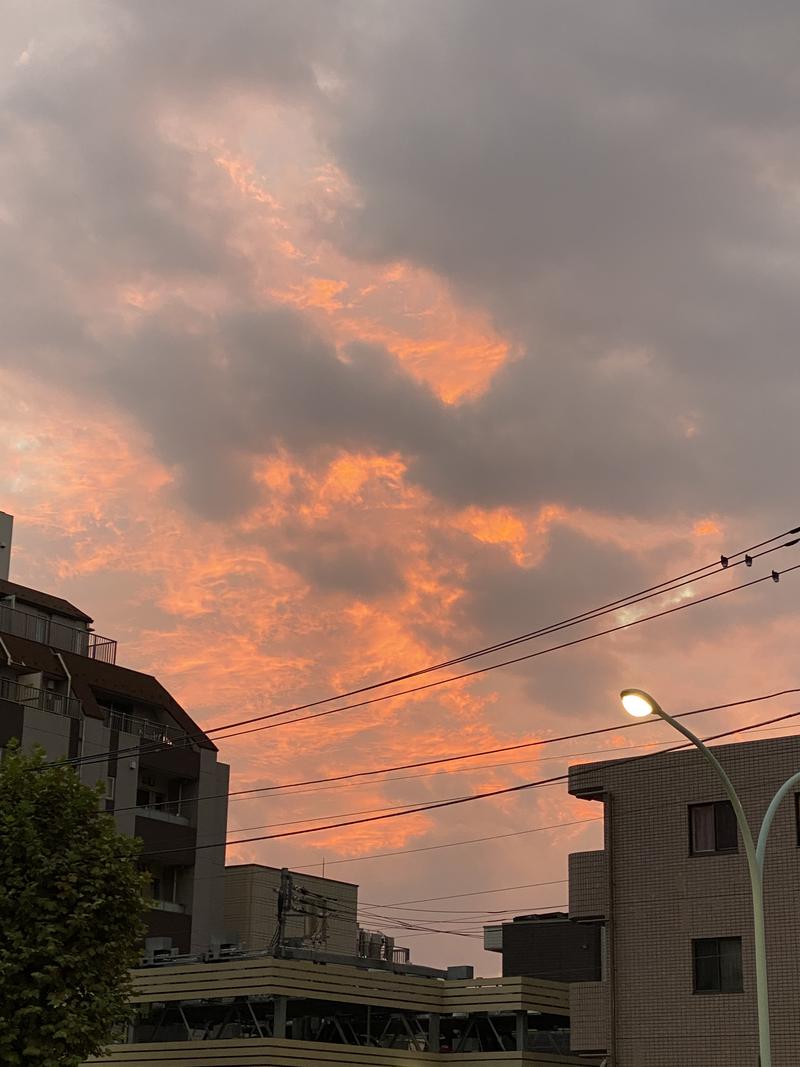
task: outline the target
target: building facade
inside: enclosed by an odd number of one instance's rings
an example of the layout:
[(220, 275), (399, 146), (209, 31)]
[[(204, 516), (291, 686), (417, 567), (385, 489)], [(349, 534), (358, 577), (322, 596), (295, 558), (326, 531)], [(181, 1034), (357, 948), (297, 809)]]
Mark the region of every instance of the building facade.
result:
[[(604, 849), (569, 856), (569, 906), (571, 920), (597, 925), (602, 930), (604, 963), (601, 980), (571, 985), (571, 1048), (576, 1051), (607, 1054), (609, 1067), (755, 1067), (758, 1053), (751, 891), (746, 859), (734, 815), (716, 774), (698, 751), (683, 751), (636, 759), (571, 767), (569, 785), (571, 794), (604, 807)], [(786, 800), (772, 826), (765, 871), (765, 901), (774, 1067), (795, 1067), (800, 1061), (800, 799)], [(717, 746), (714, 751), (728, 773), (756, 830), (776, 790), (800, 768), (800, 736)]]
[(510, 921), (484, 927), (484, 949), (502, 954), (502, 974), (506, 977), (521, 976), (572, 983), (600, 981), (602, 973), (602, 927), (596, 923), (581, 923), (571, 920), (566, 912), (553, 912), (517, 916)]
[[(180, 952), (202, 952), (222, 934), (224, 846), (196, 848), (226, 839), (228, 767), (218, 762), (216, 747), (165, 688), (154, 677), (117, 665), (117, 642), (94, 633), (90, 616), (65, 600), (0, 578), (0, 748), (16, 737), (25, 750), (39, 744), (49, 759), (97, 757), (78, 766), (79, 777), (88, 784), (104, 783), (103, 808), (113, 815), (121, 832), (142, 838), (145, 861), (153, 876), (149, 936)], [(10, 542), (10, 523), (0, 523), (0, 544)]]
[(93, 1064), (162, 1067), (165, 1063), (209, 1067), (268, 1064), (272, 1067), (331, 1064), (395, 1067), (405, 1064), (504, 1065), (508, 1067), (582, 1067), (597, 1060), (580, 1059), (564, 1051), (568, 1042), (568, 989), (566, 984), (518, 978), (452, 980), (406, 973), (402, 967), (376, 971), (366, 960), (359, 966), (272, 958), (267, 953), (219, 962), (198, 962), (141, 969), (133, 973), (133, 1002), (138, 1008), (126, 1043), (115, 1045)]
[[(224, 911), (225, 925), (229, 939), (237, 943), (246, 952), (265, 951), (271, 948), (295, 947), (352, 957), (358, 954), (358, 885), (298, 872), (283, 872), (277, 868), (256, 864), (243, 864), (226, 866)], [(282, 925), (279, 918), (279, 903), (282, 891), (287, 898), (283, 903), (284, 918)]]

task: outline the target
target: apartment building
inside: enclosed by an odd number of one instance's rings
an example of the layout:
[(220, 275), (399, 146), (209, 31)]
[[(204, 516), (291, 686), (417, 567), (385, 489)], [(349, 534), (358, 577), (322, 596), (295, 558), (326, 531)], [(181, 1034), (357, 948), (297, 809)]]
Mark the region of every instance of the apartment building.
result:
[(226, 839), (228, 766), (218, 762), (216, 746), (156, 678), (117, 664), (117, 642), (94, 632), (90, 615), (62, 598), (8, 581), (12, 519), (0, 512), (0, 748), (16, 737), (26, 749), (39, 744), (51, 759), (99, 756), (97, 761), (81, 765), (78, 773), (89, 785), (101, 781), (105, 787), (104, 809), (112, 814), (121, 832), (142, 838), (145, 852), (161, 853), (151, 864), (153, 904), (149, 917), (149, 936), (182, 952), (202, 952), (222, 934), (224, 845), (194, 851), (197, 847)]
[[(607, 1054), (609, 1067), (755, 1067), (758, 1061), (752, 909), (748, 870), (737, 823), (717, 776), (698, 751), (680, 751), (639, 759), (582, 765), (570, 768), (569, 792), (601, 807), (604, 812), (604, 849), (569, 856), (569, 913), (572, 920), (598, 926), (604, 945), (601, 979), (571, 985), (571, 1050)], [(798, 1067), (800, 1050), (800, 797), (795, 796), (779, 810), (770, 837), (765, 874), (765, 899), (774, 1067)], [(717, 746), (714, 750), (738, 792), (751, 825), (757, 830), (774, 792), (800, 768), (800, 736)]]

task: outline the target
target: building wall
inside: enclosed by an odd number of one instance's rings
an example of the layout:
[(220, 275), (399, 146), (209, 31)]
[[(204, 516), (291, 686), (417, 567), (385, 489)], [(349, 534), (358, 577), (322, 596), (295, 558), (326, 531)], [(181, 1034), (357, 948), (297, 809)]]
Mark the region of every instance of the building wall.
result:
[(7, 580), (9, 576), (13, 527), (13, 518), (10, 514), (0, 511), (0, 580)]
[(224, 913), (225, 875), (225, 841), (227, 829), (227, 797), (229, 786), (229, 766), (217, 762), (215, 752), (203, 748), (200, 752), (200, 769), (197, 781), (198, 796), (211, 798), (197, 801), (195, 819), (198, 849), (194, 858), (194, 881), (192, 891), (192, 952), (205, 951), (213, 940), (224, 940), (226, 936)]
[[(604, 1029), (614, 1047), (613, 1067), (676, 1067), (677, 1063), (705, 1067), (754, 1067), (758, 1054), (750, 884), (741, 839), (738, 854), (689, 855), (688, 804), (725, 799), (719, 780), (699, 753), (685, 751), (605, 768), (600, 764), (570, 769), (570, 791), (595, 787), (607, 789), (606, 848), (610, 860), (609, 997)], [(800, 857), (795, 802), (787, 798), (775, 819), (768, 849), (765, 884), (774, 1067), (795, 1067), (800, 1061)], [(718, 747), (714, 750), (736, 786), (751, 824), (758, 827), (772, 795), (800, 766), (800, 736)], [(693, 992), (692, 938), (742, 936), (743, 993), (699, 994)], [(581, 1044), (573, 1044), (573, 1050), (604, 1048), (602, 1032), (595, 1041), (588, 1022), (599, 998), (577, 991), (572, 1003)]]
[[(281, 876), (280, 869), (257, 865), (236, 865), (225, 868), (225, 928), (248, 951), (266, 950), (272, 945), (278, 922), (277, 905)], [(289, 913), (286, 924), (286, 938), (304, 938), (316, 926), (318, 939), (316, 946), (327, 952), (353, 956), (357, 949), (357, 886), (329, 879), (293, 872), (296, 902), (303, 905), (304, 910), (312, 910), (311, 903), (320, 895), (329, 902), (328, 913), (324, 920), (324, 940), (321, 939), (320, 925), (312, 917)]]
[(596, 925), (572, 922), (565, 920), (521, 920), (502, 924), (503, 976), (527, 976), (556, 981), (575, 982), (598, 980), (601, 975), (601, 948), (600, 927)]
[(43, 748), (48, 759), (53, 760), (62, 759), (70, 755), (70, 732), (76, 728), (71, 724), (79, 722), (65, 716), (27, 707), (24, 710), (21, 746), (28, 751), (38, 745)]

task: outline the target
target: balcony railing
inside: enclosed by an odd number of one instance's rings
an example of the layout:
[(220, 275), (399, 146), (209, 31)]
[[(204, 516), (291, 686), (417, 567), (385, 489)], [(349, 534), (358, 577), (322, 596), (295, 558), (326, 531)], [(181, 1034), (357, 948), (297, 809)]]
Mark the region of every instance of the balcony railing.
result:
[(178, 728), (167, 726), (156, 722), (135, 717), (115, 709), (108, 709), (108, 727), (113, 730), (135, 735), (147, 740), (165, 744), (173, 744), (179, 741), (185, 741), (188, 735)]
[(49, 690), (44, 690), (21, 684), (9, 678), (0, 677), (0, 698), (8, 700), (26, 707), (74, 718), (81, 718), (81, 705), (77, 699)]
[(0, 603), (0, 631), (47, 645), (52, 648), (77, 654), (111, 664), (116, 664), (117, 641), (70, 624), (40, 616)]

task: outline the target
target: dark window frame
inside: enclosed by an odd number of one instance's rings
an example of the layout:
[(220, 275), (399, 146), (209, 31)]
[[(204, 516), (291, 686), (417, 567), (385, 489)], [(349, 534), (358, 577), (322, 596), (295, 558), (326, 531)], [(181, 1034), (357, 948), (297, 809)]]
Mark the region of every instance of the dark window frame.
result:
[[(692, 965), (692, 990), (694, 995), (703, 996), (734, 995), (744, 993), (744, 983), (742, 953), (742, 937), (737, 935), (727, 935), (722, 937), (700, 938), (692, 938), (691, 943)], [(700, 989), (701, 982), (698, 973), (698, 962), (702, 959), (714, 961), (708, 969), (713, 971), (716, 962), (716, 985)], [(709, 946), (716, 945), (716, 953), (707, 953), (703, 956), (698, 956), (698, 948), (701, 944)], [(722, 948), (723, 942), (728, 949), (735, 944), (738, 949), (738, 959), (734, 958), (737, 954), (726, 953)]]
[[(701, 857), (717, 855), (726, 855), (739, 854), (739, 831), (738, 824), (731, 802), (726, 799), (711, 801), (701, 801), (689, 804), (687, 809), (688, 821), (688, 844), (690, 857)], [(696, 850), (694, 846), (693, 817), (693, 811), (700, 808), (712, 808), (714, 815), (714, 848), (706, 850)], [(729, 809), (729, 817), (735, 830), (735, 844), (723, 847), (718, 847), (717, 842), (720, 832), (720, 817), (718, 813), (721, 808)], [(800, 823), (798, 829), (798, 844), (800, 844)]]

